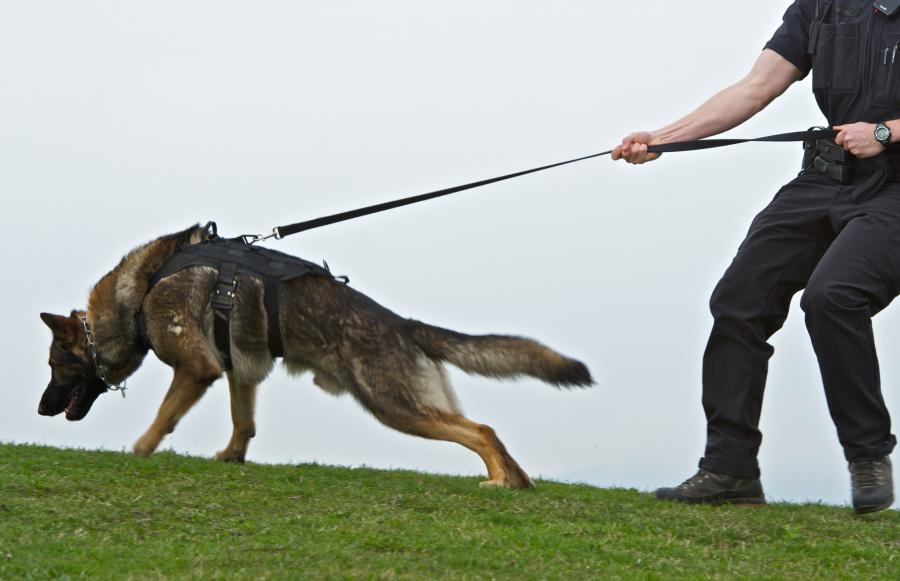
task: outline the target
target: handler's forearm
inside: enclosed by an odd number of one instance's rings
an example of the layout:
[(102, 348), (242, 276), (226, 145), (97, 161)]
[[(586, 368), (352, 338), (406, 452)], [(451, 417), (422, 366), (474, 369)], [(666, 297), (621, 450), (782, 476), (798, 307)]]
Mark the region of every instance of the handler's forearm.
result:
[(652, 133), (656, 141), (663, 143), (701, 139), (722, 133), (742, 124), (764, 108), (770, 101), (763, 98), (758, 90), (742, 81), (723, 90), (701, 105), (698, 109), (681, 119)]
[(763, 109), (802, 76), (799, 70), (775, 51), (766, 48), (762, 53), (747, 76), (737, 83), (723, 90), (704, 103), (697, 110), (672, 124), (653, 132), (654, 140), (661, 142), (669, 142), (701, 139), (722, 133), (741, 124)]

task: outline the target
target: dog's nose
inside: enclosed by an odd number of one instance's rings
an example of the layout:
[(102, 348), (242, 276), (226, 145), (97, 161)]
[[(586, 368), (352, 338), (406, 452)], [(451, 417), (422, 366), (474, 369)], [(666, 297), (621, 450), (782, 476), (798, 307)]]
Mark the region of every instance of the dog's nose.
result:
[(43, 403), (40, 403), (38, 407), (38, 413), (41, 415), (49, 415)]

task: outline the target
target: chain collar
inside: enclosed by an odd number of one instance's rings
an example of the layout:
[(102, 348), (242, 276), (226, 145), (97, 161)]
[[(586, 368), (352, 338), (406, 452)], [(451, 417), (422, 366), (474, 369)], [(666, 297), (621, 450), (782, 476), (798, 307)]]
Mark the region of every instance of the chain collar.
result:
[(108, 369), (100, 362), (96, 344), (94, 340), (93, 333), (87, 321), (86, 315), (80, 317), (85, 331), (87, 345), (89, 354), (95, 367), (97, 376), (106, 386), (109, 391), (119, 391), (124, 399), (125, 397), (126, 383), (124, 380), (121, 385), (117, 385), (110, 383), (107, 377), (108, 373)]

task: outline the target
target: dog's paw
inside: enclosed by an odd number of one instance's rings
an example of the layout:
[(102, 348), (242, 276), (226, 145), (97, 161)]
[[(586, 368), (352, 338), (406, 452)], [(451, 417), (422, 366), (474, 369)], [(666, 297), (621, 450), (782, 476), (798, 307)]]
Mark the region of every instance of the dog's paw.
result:
[(509, 471), (509, 488), (514, 489), (534, 489), (534, 484), (530, 478), (522, 469), (515, 465), (515, 470)]
[(511, 482), (508, 488), (515, 490), (533, 490), (535, 487), (532, 481), (530, 479), (518, 482)]
[(216, 452), (215, 459), (219, 461), (242, 464), (245, 463), (245, 454), (230, 449), (227, 449)]
[(479, 488), (511, 488), (509, 481), (497, 480), (487, 480), (479, 483)]
[(146, 457), (150, 455), (154, 452), (155, 446), (144, 443), (140, 440), (133, 446), (133, 454), (140, 457)]

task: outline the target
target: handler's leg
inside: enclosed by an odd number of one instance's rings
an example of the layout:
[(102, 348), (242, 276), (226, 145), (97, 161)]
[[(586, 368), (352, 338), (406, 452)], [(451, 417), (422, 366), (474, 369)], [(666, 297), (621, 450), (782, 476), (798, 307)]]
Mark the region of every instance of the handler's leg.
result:
[[(850, 218), (813, 273), (801, 304), (806, 314), (807, 326), (818, 358), (830, 412), (853, 475), (854, 505), (858, 512), (869, 512), (886, 508), (893, 502), (889, 456), (896, 444), (896, 438), (891, 432), (891, 420), (881, 392), (879, 368), (870, 318), (889, 304), (900, 291), (900, 186), (894, 185), (863, 206), (841, 209)], [(836, 221), (844, 218), (837, 212)]]
[(833, 183), (814, 175), (806, 175), (789, 183), (755, 219), (735, 258), (716, 288), (710, 303), (714, 324), (703, 359), (703, 404), (707, 419), (707, 446), (697, 474), (678, 487), (658, 489), (657, 496), (662, 499), (674, 499), (686, 502), (764, 502), (757, 460), (761, 437), (758, 427), (768, 363), (773, 351), (767, 340), (784, 324), (792, 296), (803, 287), (834, 235), (827, 217), (835, 189)]
[(757, 455), (762, 437), (758, 427), (769, 360), (775, 350), (767, 341), (784, 324), (792, 296), (803, 288), (834, 236), (827, 214), (835, 189), (832, 183), (816, 176), (804, 176), (786, 187), (756, 219), (732, 263), (713, 293), (710, 304), (714, 323), (703, 360), (703, 404), (707, 419), (707, 446), (700, 467), (715, 472), (748, 479), (759, 478)]

